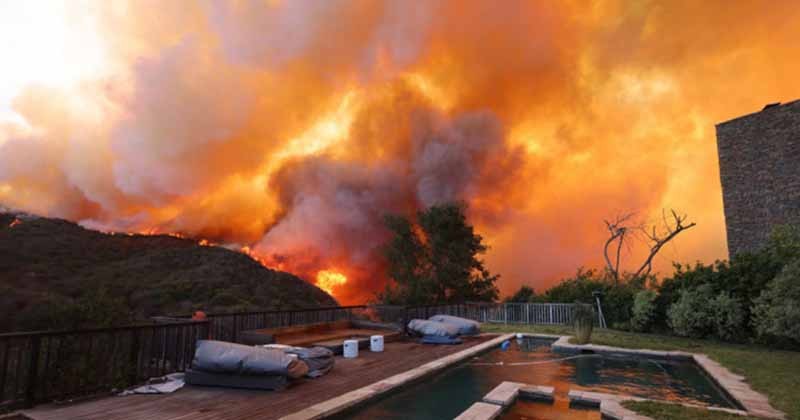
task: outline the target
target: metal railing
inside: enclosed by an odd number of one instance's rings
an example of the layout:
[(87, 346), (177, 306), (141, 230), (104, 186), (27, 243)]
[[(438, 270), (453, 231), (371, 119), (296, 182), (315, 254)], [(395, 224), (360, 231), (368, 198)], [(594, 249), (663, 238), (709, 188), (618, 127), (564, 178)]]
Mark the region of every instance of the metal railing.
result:
[(468, 303), (464, 304), (416, 306), (407, 308), (408, 318), (427, 318), (436, 314), (444, 314), (458, 316), (486, 323), (538, 324), (545, 325), (569, 325), (572, 321), (572, 315), (575, 304), (557, 303)]
[(380, 305), (349, 306), (286, 310), (207, 314), (206, 320), (192, 321), (190, 315), (162, 317), (155, 317), (152, 324), (85, 330), (29, 332), (0, 334), (0, 412), (50, 401), (63, 401), (126, 388), (150, 378), (183, 371), (191, 365), (197, 340), (208, 338), (224, 341), (238, 342), (241, 331), (254, 329), (283, 327), (355, 319), (400, 323), (405, 322), (405, 308)]
[(190, 365), (197, 340), (208, 336), (210, 323), (206, 321), (190, 321), (181, 323), (151, 324), (111, 328), (64, 331), (49, 331), (0, 334), (0, 409), (13, 409), (22, 406), (30, 407), (39, 402), (66, 400), (127, 387), (141, 382), (151, 377), (184, 370)]
[(367, 305), (359, 305), (355, 306), (330, 307), (277, 311), (262, 311), (231, 313), (215, 313), (207, 314), (207, 318), (210, 322), (211, 335), (214, 339), (223, 341), (238, 342), (240, 333), (247, 330), (284, 327), (354, 319), (358, 313), (366, 309)]
[(487, 316), (484, 322), (501, 323), (526, 324), (555, 325), (569, 325), (572, 321), (572, 317), (574, 304), (552, 303), (505, 303), (491, 311), (487, 311)]

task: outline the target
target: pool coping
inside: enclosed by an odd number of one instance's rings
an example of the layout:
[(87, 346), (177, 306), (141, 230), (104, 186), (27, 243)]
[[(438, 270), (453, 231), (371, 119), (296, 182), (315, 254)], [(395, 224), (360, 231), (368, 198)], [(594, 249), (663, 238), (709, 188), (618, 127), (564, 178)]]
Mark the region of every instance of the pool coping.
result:
[[(482, 401), (474, 404), (455, 419), (460, 420), (491, 420), (496, 418), (520, 399), (554, 402), (554, 394), (553, 387), (505, 381), (498, 385), (483, 397)], [(751, 414), (745, 411), (718, 407), (706, 407), (692, 404), (653, 400), (634, 396), (602, 393), (569, 389), (568, 398), (571, 404), (579, 405), (584, 407), (599, 409), (604, 419), (625, 420), (653, 420), (652, 418), (637, 413), (622, 406), (624, 401), (650, 401), (711, 410), (746, 416)], [(486, 405), (496, 405), (493, 409)]]
[(325, 418), (339, 413), (357, 405), (411, 383), (423, 377), (433, 374), (501, 344), (502, 342), (513, 338), (515, 334), (502, 334), (489, 340), (399, 374), (387, 378), (366, 386), (311, 406), (281, 418), (281, 420), (308, 420)]
[[(589, 344), (580, 345), (569, 343), (570, 336), (558, 336), (538, 334), (522, 334), (525, 336), (551, 338), (559, 337), (551, 346), (553, 351), (574, 352), (584, 352), (589, 351), (597, 353), (623, 354), (675, 360), (686, 360), (693, 361), (704, 370), (706, 374), (736, 402), (745, 410), (733, 410), (749, 415), (767, 418), (784, 419), (786, 415), (781, 411), (774, 408), (769, 402), (768, 397), (752, 389), (745, 381), (745, 377), (735, 374), (705, 354), (679, 351), (664, 351), (644, 349), (630, 349), (610, 346)], [(719, 407), (710, 407), (709, 409), (719, 409)], [(691, 407), (695, 407), (688, 404), (682, 404)]]
[(504, 406), (491, 403), (481, 402), (476, 402), (454, 419), (455, 420), (493, 420), (500, 416), (504, 409)]
[(753, 414), (743, 410), (731, 409), (722, 407), (706, 406), (702, 406), (693, 404), (649, 399), (621, 394), (613, 394), (576, 390), (571, 389), (568, 393), (568, 398), (571, 404), (581, 405), (586, 407), (599, 408), (603, 416), (613, 419), (620, 420), (638, 419), (640, 420), (651, 419), (650, 417), (642, 415), (624, 407), (621, 403), (628, 401), (637, 401), (642, 402), (646, 401), (667, 404), (679, 405), (685, 407), (703, 409), (711, 411), (715, 411), (744, 416), (748, 416)]
[[(496, 418), (517, 401), (521, 395), (526, 399), (538, 401), (543, 401), (552, 403), (554, 400), (554, 388), (547, 386), (532, 385), (521, 383), (506, 381), (500, 384), (484, 396), (482, 401), (475, 403), (459, 415), (455, 420), (492, 420)], [(488, 406), (494, 406), (494, 408), (486, 407)]]

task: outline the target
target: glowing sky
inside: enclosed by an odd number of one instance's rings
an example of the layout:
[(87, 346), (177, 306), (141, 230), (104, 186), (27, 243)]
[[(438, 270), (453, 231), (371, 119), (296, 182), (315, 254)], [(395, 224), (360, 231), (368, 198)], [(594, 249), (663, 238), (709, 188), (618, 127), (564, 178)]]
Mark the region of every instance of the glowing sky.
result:
[[(500, 289), (507, 294), (524, 282), (542, 290), (579, 266), (600, 267), (605, 218), (633, 210), (645, 221), (657, 220), (663, 208), (677, 208), (699, 224), (664, 250), (655, 268), (668, 273), (672, 261), (710, 261), (727, 255), (713, 124), (761, 109), (763, 104), (800, 98), (800, 9), (795, 1), (754, 2), (748, 1), (563, 1), (275, 1), (72, 1), (0, 2), (0, 203), (45, 215), (63, 217), (100, 229), (181, 233), (252, 250), (266, 264), (291, 271), (313, 281), (322, 269), (346, 275), (348, 280), (330, 285), (342, 302), (362, 302), (386, 282), (378, 248), (387, 238), (380, 219), (388, 212), (407, 213), (446, 200), (463, 200), (470, 204), (470, 216), (492, 248), (486, 258), (490, 268), (502, 275)], [(643, 250), (634, 246), (628, 260), (639, 258)]]

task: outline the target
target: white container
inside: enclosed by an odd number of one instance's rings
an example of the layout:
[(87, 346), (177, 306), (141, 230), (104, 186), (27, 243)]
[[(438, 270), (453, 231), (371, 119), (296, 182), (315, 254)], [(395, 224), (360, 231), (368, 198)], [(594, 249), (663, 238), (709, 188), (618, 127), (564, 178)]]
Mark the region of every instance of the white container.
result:
[(358, 349), (359, 345), (357, 340), (345, 340), (343, 344), (343, 356), (346, 358), (356, 358), (358, 355)]
[(380, 335), (372, 335), (370, 338), (370, 350), (373, 352), (383, 352), (384, 348), (384, 336)]

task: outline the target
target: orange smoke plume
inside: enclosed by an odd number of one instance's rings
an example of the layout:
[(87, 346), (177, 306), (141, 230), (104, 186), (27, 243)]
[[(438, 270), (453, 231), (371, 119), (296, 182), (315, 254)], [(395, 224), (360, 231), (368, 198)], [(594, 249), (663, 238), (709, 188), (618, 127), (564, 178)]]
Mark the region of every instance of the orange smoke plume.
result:
[(26, 211), (75, 220), (88, 227), (131, 232), (174, 232), (243, 250), (269, 266), (294, 272), (313, 282), (329, 267), (340, 267), (348, 281), (331, 287), (342, 304), (366, 301), (386, 283), (381, 247), (388, 235), (381, 222), (386, 213), (408, 214), (433, 204), (457, 199), (469, 203), (470, 217), (489, 244), (488, 266), (502, 275), (499, 286), (505, 295), (525, 283), (542, 290), (579, 266), (599, 266), (604, 235), (602, 219), (633, 210), (645, 219), (667, 207), (687, 212), (698, 225), (664, 250), (656, 267), (668, 273), (672, 261), (712, 260), (727, 255), (713, 124), (760, 108), (763, 104), (800, 97), (799, 9), (792, 0), (761, 3), (716, 1), (628, 2), (433, 1), (410, 4), (402, 1), (157, 2), (148, 0), (103, 2), (71, 9), (71, 2), (54, 0), (52, 4), (9, 2), (0, 6), (0, 36), (15, 42), (0, 45), (0, 55), (7, 58), (0, 73), (0, 169), (0, 203)]

